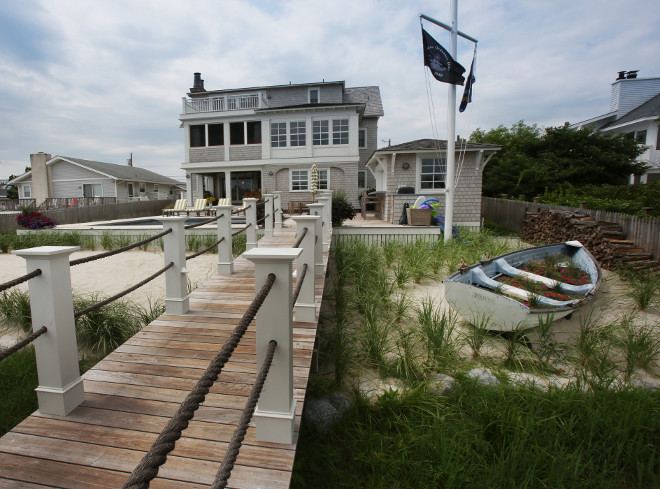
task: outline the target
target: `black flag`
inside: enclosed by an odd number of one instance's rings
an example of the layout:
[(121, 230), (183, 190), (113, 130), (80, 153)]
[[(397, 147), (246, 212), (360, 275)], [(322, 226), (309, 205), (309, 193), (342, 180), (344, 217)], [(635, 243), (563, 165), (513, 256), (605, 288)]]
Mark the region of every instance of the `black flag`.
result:
[(463, 85), (465, 80), (462, 74), (466, 71), (465, 68), (455, 61), (447, 51), (431, 36), (422, 28), (424, 56), (424, 65), (429, 67), (430, 71), (437, 80), (443, 82), (458, 85)]
[(463, 113), (469, 103), (472, 102), (472, 96), (473, 84), (476, 83), (476, 45), (474, 52), (473, 59), (467, 81), (459, 108), (459, 112)]

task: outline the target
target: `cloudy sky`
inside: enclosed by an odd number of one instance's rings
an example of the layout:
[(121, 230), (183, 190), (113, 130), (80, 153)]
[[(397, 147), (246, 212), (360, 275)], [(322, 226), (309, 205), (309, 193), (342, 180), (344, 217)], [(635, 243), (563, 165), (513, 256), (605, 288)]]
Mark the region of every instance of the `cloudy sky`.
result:
[[(379, 127), (379, 139), (395, 144), (432, 135), (431, 113), (437, 121), (440, 137), (446, 138), (447, 85), (432, 80), (429, 97), (422, 59), (419, 13), (449, 23), (449, 0), (419, 1), (391, 0), (202, 0), (190, 1), (157, 0), (0, 0), (0, 179), (23, 172), (31, 153), (40, 152), (122, 164), (132, 151), (135, 164), (182, 180), (183, 134), (178, 118), (183, 97), (192, 85), (194, 71), (200, 71), (208, 90), (292, 83), (345, 80), (347, 86), (379, 85), (385, 112)], [(611, 84), (620, 70), (640, 70), (640, 77), (660, 77), (660, 10), (654, 0), (459, 0), (458, 28), (479, 40), (477, 74), (473, 103), (457, 120), (457, 133), (466, 138), (475, 128), (488, 129), (522, 120), (544, 126), (575, 122), (608, 112)], [(473, 43), (458, 39), (458, 60), (469, 70)], [(449, 33), (426, 23), (426, 29), (442, 44), (449, 47)]]

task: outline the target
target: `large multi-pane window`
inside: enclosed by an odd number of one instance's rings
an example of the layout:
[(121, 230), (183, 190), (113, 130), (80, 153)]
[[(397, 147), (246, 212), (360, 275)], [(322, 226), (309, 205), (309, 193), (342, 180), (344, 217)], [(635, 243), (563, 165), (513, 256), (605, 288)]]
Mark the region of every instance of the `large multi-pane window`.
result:
[(328, 190), (329, 188), (329, 179), (330, 173), (328, 169), (319, 169), (318, 172), (318, 189), (321, 190)]
[(294, 121), (289, 123), (290, 129), (290, 144), (293, 148), (295, 146), (297, 147), (306, 145), (306, 127), (305, 121)]
[(224, 144), (224, 127), (221, 123), (219, 124), (208, 124), (208, 146), (219, 146)]
[(309, 178), (307, 170), (291, 170), (291, 191), (300, 190), (309, 190)]
[(445, 188), (446, 166), (446, 158), (422, 158), (420, 172), (420, 189), (441, 189)]
[(366, 186), (366, 180), (367, 174), (366, 176), (366, 171), (362, 170), (358, 171), (358, 188), (362, 189), (367, 187)]
[(271, 147), (286, 147), (286, 123), (271, 123)]
[(329, 120), (318, 120), (313, 122), (313, 144), (318, 146), (319, 145), (329, 145)]
[(349, 123), (348, 119), (340, 119), (336, 120), (333, 120), (333, 145), (344, 144), (348, 144), (349, 140)]
[(190, 147), (202, 147), (206, 146), (206, 134), (205, 125), (204, 124), (200, 125), (190, 125)]

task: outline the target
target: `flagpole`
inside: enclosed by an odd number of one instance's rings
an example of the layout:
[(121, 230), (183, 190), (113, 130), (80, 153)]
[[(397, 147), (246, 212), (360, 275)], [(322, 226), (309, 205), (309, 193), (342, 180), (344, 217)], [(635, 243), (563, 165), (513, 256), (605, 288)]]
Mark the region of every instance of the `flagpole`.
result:
[[(448, 120), (447, 151), (447, 169), (445, 183), (445, 195), (446, 193), (445, 207), (444, 242), (447, 243), (452, 237), (453, 231), (455, 162), (455, 131), (456, 109), (456, 84), (449, 84), (447, 116)], [(457, 12), (458, 0), (451, 0), (450, 5), (451, 28), (450, 35), (450, 54), (453, 59), (457, 59)]]

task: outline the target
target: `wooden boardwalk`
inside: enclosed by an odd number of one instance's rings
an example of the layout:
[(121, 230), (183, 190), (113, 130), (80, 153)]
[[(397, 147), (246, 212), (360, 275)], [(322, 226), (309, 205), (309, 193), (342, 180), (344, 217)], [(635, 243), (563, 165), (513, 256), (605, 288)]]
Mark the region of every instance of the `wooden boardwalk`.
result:
[[(254, 297), (254, 280), (252, 264), (240, 256), (235, 262), (235, 273), (231, 276), (215, 275), (190, 295), (191, 312), (181, 316), (161, 316), (84, 375), (85, 401), (66, 417), (41, 414), (37, 411), (0, 439), (0, 488), (120, 488), (219, 350)], [(150, 487), (179, 489), (208, 488), (212, 483), (256, 377), (255, 327), (253, 322), (200, 408)], [(294, 385), (297, 402), (295, 439), (292, 445), (256, 442), (253, 422), (248, 431), (228, 485), (232, 488), (289, 488), (302, 410), (316, 334), (317, 323), (294, 322)], [(294, 227), (275, 230), (276, 237), (260, 239), (259, 247), (291, 247), (295, 241)], [(317, 309), (323, 292), (323, 276), (316, 279)]]

